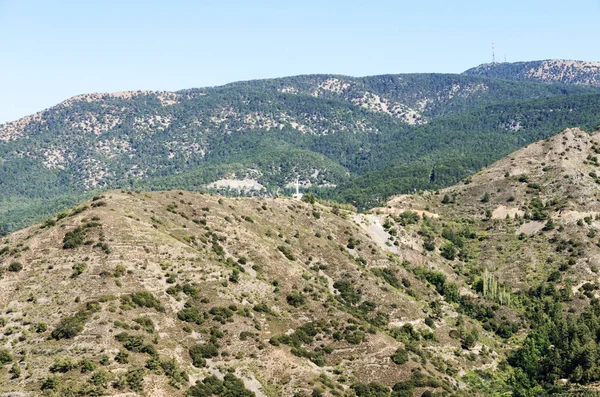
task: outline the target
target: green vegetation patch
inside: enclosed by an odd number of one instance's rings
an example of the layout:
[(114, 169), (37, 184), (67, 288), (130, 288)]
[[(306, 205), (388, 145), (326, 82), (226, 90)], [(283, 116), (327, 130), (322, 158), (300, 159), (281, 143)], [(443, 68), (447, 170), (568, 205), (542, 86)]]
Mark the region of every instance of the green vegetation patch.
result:
[(149, 308), (153, 308), (160, 312), (165, 312), (166, 309), (154, 295), (148, 291), (140, 291), (125, 295), (120, 297), (121, 303), (123, 310), (126, 310), (130, 308), (143, 307)]
[(251, 397), (255, 396), (255, 393), (245, 388), (244, 383), (234, 375), (228, 372), (224, 377), (223, 381), (212, 375), (204, 378), (202, 381), (197, 381), (196, 384), (188, 389), (185, 396), (194, 397), (208, 397), (212, 396), (219, 397)]
[(85, 307), (73, 315), (63, 318), (52, 332), (51, 337), (57, 340), (64, 339), (70, 339), (74, 337), (82, 331), (86, 322), (90, 319), (93, 314), (99, 312), (101, 308), (100, 304), (95, 301), (86, 303)]
[(193, 365), (197, 367), (202, 367), (206, 366), (206, 358), (210, 358), (217, 357), (219, 354), (218, 345), (214, 343), (208, 343), (204, 344), (199, 344), (192, 346), (189, 350), (189, 354), (192, 360)]

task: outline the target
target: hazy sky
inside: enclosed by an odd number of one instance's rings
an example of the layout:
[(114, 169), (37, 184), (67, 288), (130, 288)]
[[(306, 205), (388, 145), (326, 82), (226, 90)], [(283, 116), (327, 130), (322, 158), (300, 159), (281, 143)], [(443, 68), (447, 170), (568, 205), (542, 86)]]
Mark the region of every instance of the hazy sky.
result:
[(51, 106), (74, 95), (91, 92), (109, 92), (140, 89), (169, 90), (224, 84), (232, 81), (313, 73), (333, 73), (357, 76), (390, 73), (423, 72), (458, 72), (491, 60), (491, 41), (496, 42), (497, 60), (517, 61), (556, 58), (600, 61), (598, 22), (600, 18), (600, 0), (498, 0), (494, 2), (479, 0), (413, 0), (356, 1), (348, 0), (243, 1), (239, 0), (154, 1), (150, 0), (63, 0), (0, 0), (0, 123), (13, 120)]

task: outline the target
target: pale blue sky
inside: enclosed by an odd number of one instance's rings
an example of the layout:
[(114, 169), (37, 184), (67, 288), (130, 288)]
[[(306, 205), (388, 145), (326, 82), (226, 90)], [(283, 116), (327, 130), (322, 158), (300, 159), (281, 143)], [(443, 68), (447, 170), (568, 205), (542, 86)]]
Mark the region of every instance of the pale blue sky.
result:
[(426, 72), (458, 72), (491, 60), (491, 42), (495, 40), (497, 57), (515, 61), (556, 58), (600, 61), (598, 22), (600, 18), (600, 0), (512, 0), (491, 2), (482, 0), (359, 1), (347, 0), (246, 1), (236, 0), (159, 1), (147, 0), (0, 0), (0, 123), (13, 120), (51, 106), (74, 95), (91, 92), (109, 92), (140, 89), (169, 90), (224, 84), (232, 81), (313, 73), (331, 73), (358, 76), (388, 73)]

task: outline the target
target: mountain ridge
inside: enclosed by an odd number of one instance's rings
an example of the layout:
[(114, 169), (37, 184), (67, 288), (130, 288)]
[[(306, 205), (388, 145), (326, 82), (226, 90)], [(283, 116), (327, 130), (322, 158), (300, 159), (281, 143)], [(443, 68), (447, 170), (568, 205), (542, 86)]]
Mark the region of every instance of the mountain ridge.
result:
[[(302, 187), (325, 198), (354, 203), (361, 209), (373, 207), (392, 194), (420, 189), (436, 189), (453, 183), (524, 144), (550, 135), (562, 128), (577, 126), (593, 129), (600, 123), (600, 117), (594, 113), (600, 94), (597, 88), (503, 81), (474, 76), (442, 74), (406, 74), (358, 78), (329, 75), (312, 75), (234, 83), (224, 86), (168, 92), (133, 91), (113, 94), (87, 94), (74, 97), (33, 116), (0, 126), (0, 206), (1, 230), (6, 233), (101, 191), (113, 188), (160, 190), (171, 188), (202, 190), (217, 189), (224, 194), (270, 195), (288, 191), (298, 178)], [(438, 169), (434, 183), (429, 178), (432, 168)]]
[(556, 83), (571, 84), (600, 87), (600, 62), (583, 61), (573, 60), (547, 59), (549, 60), (516, 62), (510, 63), (504, 63), (500, 62), (483, 64), (467, 70), (463, 74), (505, 79), (520, 81), (533, 81), (547, 83)]

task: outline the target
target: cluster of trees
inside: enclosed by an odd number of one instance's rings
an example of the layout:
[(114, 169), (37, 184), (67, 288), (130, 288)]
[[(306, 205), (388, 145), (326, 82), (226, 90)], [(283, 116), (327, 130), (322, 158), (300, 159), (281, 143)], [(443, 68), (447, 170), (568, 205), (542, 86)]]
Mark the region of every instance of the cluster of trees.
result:
[(515, 368), (512, 382), (516, 396), (529, 396), (538, 395), (544, 391), (548, 392), (560, 390), (560, 380), (565, 379), (571, 382), (585, 385), (600, 380), (600, 367), (598, 358), (600, 357), (600, 301), (594, 297), (581, 314), (565, 314), (563, 308), (564, 294), (557, 290), (553, 283), (549, 282), (532, 289), (527, 293), (529, 321), (532, 328), (522, 345), (510, 355), (508, 362)]

